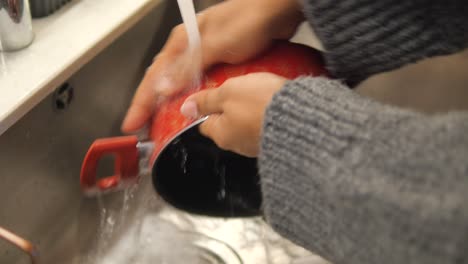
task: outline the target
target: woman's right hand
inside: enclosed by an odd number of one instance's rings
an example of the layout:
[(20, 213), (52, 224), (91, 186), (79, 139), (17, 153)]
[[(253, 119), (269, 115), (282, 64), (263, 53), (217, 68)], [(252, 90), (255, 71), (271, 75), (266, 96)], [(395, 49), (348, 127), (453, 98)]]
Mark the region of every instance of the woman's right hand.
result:
[(167, 97), (190, 85), (191, 79), (205, 69), (215, 64), (222, 63), (236, 64), (250, 59), (268, 47), (274, 39), (288, 39), (293, 35), (298, 25), (303, 19), (298, 0), (258, 0), (254, 1), (248, 0), (229, 0), (208, 8), (197, 16), (201, 39), (202, 54), (195, 54), (187, 52), (188, 38), (183, 25), (179, 25), (175, 27), (161, 52), (156, 56), (153, 63), (148, 69), (135, 94), (122, 126), (123, 132), (135, 132), (146, 124), (157, 109), (157, 103)]

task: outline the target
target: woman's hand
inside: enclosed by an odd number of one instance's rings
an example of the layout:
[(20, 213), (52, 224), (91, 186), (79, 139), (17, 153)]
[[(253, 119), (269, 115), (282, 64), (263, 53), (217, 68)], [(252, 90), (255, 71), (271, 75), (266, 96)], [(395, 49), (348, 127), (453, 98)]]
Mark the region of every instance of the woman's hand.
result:
[(191, 54), (187, 52), (187, 37), (185, 29), (182, 25), (175, 27), (161, 52), (156, 56), (154, 62), (149, 68), (134, 97), (122, 126), (123, 132), (133, 132), (143, 127), (152, 116), (158, 102), (188, 86), (194, 77), (205, 69), (217, 63), (227, 63), (234, 64), (242, 62), (256, 55), (268, 47), (274, 39), (288, 39), (293, 35), (297, 26), (303, 19), (297, 0), (258, 0), (254, 1), (246, 0), (229, 0), (216, 5), (206, 10), (198, 15), (198, 23), (201, 35), (201, 47), (203, 51), (201, 54)]
[(273, 96), (284, 84), (287, 80), (285, 78), (269, 73), (254, 73), (243, 76), (230, 79), (217, 89), (204, 90), (189, 97), (182, 106), (181, 111), (185, 116), (192, 118), (197, 118), (208, 115), (209, 117), (200, 127), (201, 133), (210, 138), (222, 149), (229, 150), (248, 157), (255, 157), (258, 155), (261, 133), (265, 111)]

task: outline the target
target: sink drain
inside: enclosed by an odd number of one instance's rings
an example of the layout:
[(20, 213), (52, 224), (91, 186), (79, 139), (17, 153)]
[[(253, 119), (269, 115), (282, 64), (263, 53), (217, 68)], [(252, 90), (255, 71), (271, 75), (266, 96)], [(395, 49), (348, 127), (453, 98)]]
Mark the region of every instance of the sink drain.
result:
[(60, 87), (56, 89), (53, 95), (53, 105), (55, 110), (61, 111), (67, 109), (71, 103), (73, 99), (74, 95), (74, 90), (72, 86), (68, 83), (63, 83)]

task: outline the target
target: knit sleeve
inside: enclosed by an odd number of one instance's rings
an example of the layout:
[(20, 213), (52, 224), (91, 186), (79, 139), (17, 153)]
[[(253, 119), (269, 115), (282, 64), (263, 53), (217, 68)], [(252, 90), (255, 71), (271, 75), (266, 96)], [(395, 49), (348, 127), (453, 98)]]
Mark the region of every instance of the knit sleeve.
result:
[(348, 89), (338, 81), (307, 77), (288, 82), (274, 98), (266, 113), (259, 162), (263, 200), (263, 208), (266, 220), (283, 236), (337, 264), (396, 263), (468, 263), (468, 112), (456, 112), (429, 116), (384, 105), (363, 97)]
[(327, 51), (325, 58), (329, 69), (337, 78), (346, 79), (350, 84), (355, 84), (376, 73), (388, 71), (409, 63), (415, 62), (428, 57), (453, 53), (468, 46), (468, 0), (415, 0), (411, 1), (397, 0), (380, 0), (376, 1), (362, 0), (303, 0), (305, 14)]

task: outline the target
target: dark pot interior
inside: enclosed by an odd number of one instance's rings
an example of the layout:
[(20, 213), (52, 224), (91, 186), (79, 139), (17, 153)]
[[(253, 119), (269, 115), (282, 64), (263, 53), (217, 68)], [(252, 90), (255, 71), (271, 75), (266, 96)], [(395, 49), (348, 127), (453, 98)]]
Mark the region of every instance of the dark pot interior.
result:
[(198, 130), (198, 124), (183, 132), (163, 150), (155, 162), (152, 173), (154, 187), (160, 196), (171, 205), (179, 209), (196, 214), (219, 217), (243, 217), (260, 215), (261, 199), (260, 185), (256, 159), (246, 157), (218, 148), (213, 141), (201, 135)]

